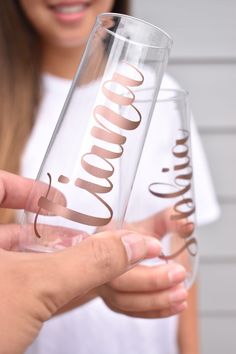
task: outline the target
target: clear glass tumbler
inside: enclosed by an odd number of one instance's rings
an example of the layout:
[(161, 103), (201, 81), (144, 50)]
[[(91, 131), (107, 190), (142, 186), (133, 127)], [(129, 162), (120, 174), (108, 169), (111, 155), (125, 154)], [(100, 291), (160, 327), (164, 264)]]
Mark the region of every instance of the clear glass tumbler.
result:
[[(198, 253), (197, 240), (195, 234), (195, 213), (194, 190), (191, 150), (190, 123), (189, 104), (188, 93), (183, 90), (171, 90), (160, 89), (155, 109), (145, 144), (130, 199), (125, 219), (126, 223), (131, 223), (133, 227), (141, 231), (151, 233), (162, 241), (163, 255), (154, 263), (176, 262), (184, 266), (187, 272), (186, 286), (189, 287), (195, 279), (198, 265)], [(141, 100), (144, 108), (149, 101), (149, 90), (145, 89), (143, 93), (147, 97)]]
[[(37, 252), (51, 252), (75, 244), (82, 233), (92, 234), (98, 230), (107, 227), (117, 228), (122, 225), (129, 197), (162, 78), (167, 62), (172, 40), (165, 32), (150, 24), (129, 16), (109, 13), (99, 15), (90, 36), (83, 56), (44, 158), (33, 188), (29, 196), (22, 224), (24, 235), (24, 242), (21, 246), (22, 250)], [(149, 91), (149, 101), (142, 112), (143, 105), (139, 103), (136, 96), (142, 97), (141, 88), (153, 86)]]

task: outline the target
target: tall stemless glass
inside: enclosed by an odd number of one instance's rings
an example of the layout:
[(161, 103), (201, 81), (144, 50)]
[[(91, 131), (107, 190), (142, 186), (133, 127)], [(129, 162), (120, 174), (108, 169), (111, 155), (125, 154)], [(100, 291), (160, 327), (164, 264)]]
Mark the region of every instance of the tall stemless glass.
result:
[[(160, 89), (155, 109), (141, 158), (125, 219), (128, 223), (133, 222), (137, 229), (151, 232), (162, 241), (163, 254), (157, 262), (161, 263), (170, 262), (175, 262), (184, 266), (187, 272), (186, 287), (190, 286), (195, 278), (198, 262), (198, 256), (197, 241), (195, 235), (195, 210), (193, 176), (191, 153), (190, 124), (188, 94), (183, 90), (168, 90)], [(145, 90), (146, 98), (141, 100), (144, 107), (149, 101), (149, 91)]]
[[(168, 57), (172, 41), (168, 35), (157, 27), (132, 17), (113, 13), (106, 13), (99, 15), (89, 38), (86, 49), (70, 90), (32, 190), (29, 196), (23, 220), (24, 241), (21, 246), (22, 250), (37, 252), (51, 252), (76, 243), (78, 235), (85, 233), (91, 234), (104, 227), (121, 227), (145, 139)], [(153, 87), (149, 91), (149, 101), (142, 112), (142, 104), (136, 101), (136, 92), (148, 85)]]

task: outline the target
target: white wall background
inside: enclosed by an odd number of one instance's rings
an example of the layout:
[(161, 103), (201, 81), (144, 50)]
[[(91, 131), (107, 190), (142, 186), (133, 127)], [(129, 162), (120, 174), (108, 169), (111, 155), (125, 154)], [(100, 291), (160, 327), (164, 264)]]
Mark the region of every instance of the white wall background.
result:
[(168, 67), (168, 71), (179, 81), (182, 86), (190, 92), (192, 109), (197, 122), (211, 169), (216, 191), (220, 202), (222, 211), (221, 218), (215, 223), (199, 230), (201, 255), (200, 259), (199, 284), (201, 343), (201, 354), (236, 354), (236, 348), (236, 185), (236, 0), (133, 0), (131, 9), (134, 16), (144, 19), (157, 25), (170, 34), (174, 40), (174, 45)]

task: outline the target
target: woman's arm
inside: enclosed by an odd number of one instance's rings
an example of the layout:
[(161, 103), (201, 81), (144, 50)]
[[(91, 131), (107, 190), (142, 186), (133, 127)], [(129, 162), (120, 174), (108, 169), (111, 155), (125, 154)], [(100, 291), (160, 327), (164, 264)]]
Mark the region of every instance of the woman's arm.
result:
[(188, 307), (179, 317), (178, 337), (179, 353), (182, 354), (199, 354), (200, 352), (199, 335), (198, 320), (197, 287), (195, 283), (189, 291), (188, 300)]

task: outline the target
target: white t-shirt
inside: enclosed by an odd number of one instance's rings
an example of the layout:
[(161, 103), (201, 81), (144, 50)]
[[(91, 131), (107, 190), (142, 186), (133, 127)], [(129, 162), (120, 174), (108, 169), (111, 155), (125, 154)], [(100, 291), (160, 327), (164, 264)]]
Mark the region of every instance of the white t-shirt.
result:
[[(26, 354), (91, 354), (95, 353), (104, 354), (177, 354), (176, 334), (178, 316), (162, 319), (143, 319), (133, 318), (111, 311), (99, 297), (82, 306), (67, 313), (54, 317), (45, 324), (39, 336), (28, 350)], [(61, 79), (48, 75), (43, 76), (43, 90), (44, 94), (33, 130), (25, 150), (22, 161), (22, 175), (35, 178), (42, 160), (71, 84), (69, 81)], [(194, 176), (197, 210), (197, 216), (198, 224), (210, 222), (217, 218), (219, 213), (219, 208), (216, 200), (204, 154), (194, 122), (192, 128), (192, 141)], [(162, 84), (162, 88), (177, 88), (178, 86), (174, 80), (165, 74)], [(142, 210), (150, 211), (153, 206), (153, 199), (147, 197), (142, 203)], [(151, 168), (150, 163), (142, 158), (139, 169), (146, 171)], [(142, 179), (142, 185), (145, 185), (144, 176), (137, 177)], [(132, 193), (142, 193), (142, 189), (138, 189)], [(137, 214), (141, 206), (137, 202)], [(150, 149), (149, 155), (156, 152)]]

